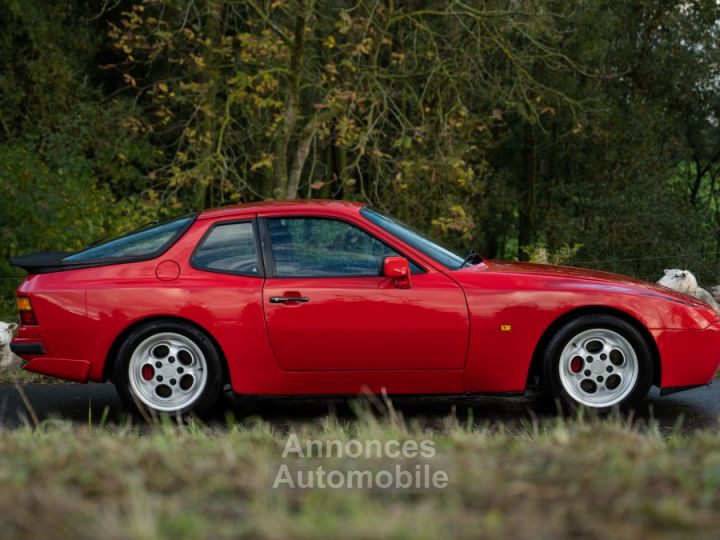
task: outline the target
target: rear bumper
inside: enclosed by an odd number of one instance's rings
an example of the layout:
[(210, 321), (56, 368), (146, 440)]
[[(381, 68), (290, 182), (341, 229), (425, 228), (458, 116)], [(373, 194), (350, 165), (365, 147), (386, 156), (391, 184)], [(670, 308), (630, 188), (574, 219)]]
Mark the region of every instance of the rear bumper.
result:
[(10, 345), (11, 351), (24, 360), (23, 369), (48, 376), (79, 382), (87, 382), (90, 368), (90, 362), (83, 360), (56, 358), (46, 356), (46, 350), (42, 342), (35, 338), (15, 338)]
[(15, 341), (10, 344), (10, 348), (11, 352), (18, 356), (23, 357), (42, 355), (45, 355), (45, 351), (42, 344), (37, 342), (15, 342)]
[(44, 357), (38, 357), (24, 364), (23, 369), (48, 376), (60, 378), (78, 382), (87, 382), (90, 365), (89, 361), (64, 359)]

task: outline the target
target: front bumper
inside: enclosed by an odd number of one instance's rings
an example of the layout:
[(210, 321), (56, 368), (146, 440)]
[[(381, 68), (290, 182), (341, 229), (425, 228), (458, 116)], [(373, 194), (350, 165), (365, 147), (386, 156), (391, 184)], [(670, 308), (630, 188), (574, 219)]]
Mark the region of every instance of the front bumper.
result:
[(650, 330), (656, 342), (660, 356), (660, 369), (661, 373), (660, 388), (692, 387), (707, 384), (713, 380), (720, 366), (720, 322), (701, 330), (676, 330), (662, 329)]

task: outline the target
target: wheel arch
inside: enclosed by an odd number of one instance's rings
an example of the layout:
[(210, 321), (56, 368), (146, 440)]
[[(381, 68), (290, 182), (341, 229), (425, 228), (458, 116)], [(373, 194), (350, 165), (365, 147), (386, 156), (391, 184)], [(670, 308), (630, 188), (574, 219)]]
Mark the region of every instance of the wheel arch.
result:
[(222, 362), (223, 368), (223, 378), (225, 382), (229, 382), (229, 369), (226, 356), (222, 348), (216, 338), (204, 327), (192, 320), (183, 317), (167, 315), (159, 315), (144, 318), (136, 321), (129, 325), (116, 337), (108, 351), (104, 361), (102, 381), (106, 381), (110, 379), (113, 372), (118, 352), (124, 341), (133, 331), (142, 326), (152, 323), (164, 321), (175, 322), (180, 322), (192, 325), (204, 334), (211, 342), (215, 348)]
[(659, 386), (661, 378), (661, 366), (659, 350), (653, 337), (644, 324), (634, 316), (622, 310), (605, 306), (584, 306), (570, 311), (563, 314), (553, 321), (543, 333), (534, 350), (526, 381), (526, 388), (538, 386), (544, 351), (553, 335), (563, 326), (577, 317), (588, 315), (608, 315), (620, 318), (632, 325), (642, 335), (651, 351), (653, 368), (653, 384)]

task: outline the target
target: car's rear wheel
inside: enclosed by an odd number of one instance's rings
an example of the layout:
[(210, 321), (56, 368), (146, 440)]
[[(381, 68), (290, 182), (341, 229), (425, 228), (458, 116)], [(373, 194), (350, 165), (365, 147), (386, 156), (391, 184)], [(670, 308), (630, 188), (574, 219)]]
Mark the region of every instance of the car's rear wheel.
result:
[(223, 373), (221, 360), (214, 345), (204, 333), (193, 325), (179, 321), (156, 321), (140, 327), (131, 332), (119, 349), (114, 368), (113, 381), (124, 402), (136, 413), (141, 413), (145, 410), (162, 414), (205, 414), (216, 402), (223, 387)]
[(652, 354), (646, 340), (633, 325), (618, 317), (601, 314), (579, 316), (563, 326), (550, 340), (545, 350), (542, 374), (542, 385), (572, 408), (580, 406), (604, 412), (616, 406), (623, 408), (635, 406), (647, 396), (652, 383), (653, 373)]

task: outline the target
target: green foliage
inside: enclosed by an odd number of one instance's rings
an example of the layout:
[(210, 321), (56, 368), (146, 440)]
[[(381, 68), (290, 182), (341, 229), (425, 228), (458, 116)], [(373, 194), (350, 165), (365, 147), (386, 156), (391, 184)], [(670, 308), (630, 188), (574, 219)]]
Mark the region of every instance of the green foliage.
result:
[[(92, 238), (110, 234), (153, 218), (239, 201), (289, 197), (364, 199), (463, 251), (474, 247), (486, 257), (529, 257), (524, 247), (544, 245), (550, 254), (581, 244), (562, 260), (656, 280), (664, 266), (689, 267), (708, 285), (720, 278), (720, 107), (718, 29), (720, 8), (714, 0), (632, 2), (556, 0), (465, 2), (363, 2), (327, 0), (126, 0), (106, 3), (0, 0), (0, 146), (4, 155), (0, 225), (5, 244), (1, 255), (47, 248), (72, 249)], [(16, 220), (20, 206), (41, 203), (49, 210), (31, 209), (25, 223)]]
[(563, 265), (569, 263), (575, 258), (578, 252), (582, 247), (581, 243), (570, 246), (566, 244), (559, 247), (555, 252), (550, 252), (545, 244), (540, 243), (530, 246), (522, 247), (523, 252), (527, 254), (529, 262), (541, 264)]
[(106, 73), (97, 66), (97, 56), (103, 49), (94, 28), (95, 24), (106, 25), (105, 21), (94, 21), (85, 2), (60, 3), (42, 0), (30, 3), (6, 0), (0, 3), (0, 18), (3, 28), (0, 38), (0, 299), (0, 314), (7, 320), (14, 311), (13, 291), (23, 273), (8, 264), (8, 257), (33, 251), (50, 250), (60, 251), (77, 249), (93, 240), (113, 234), (160, 214), (174, 212), (148, 199), (148, 169), (158, 166), (157, 156), (163, 154), (132, 131), (120, 128), (118, 119), (133, 114), (133, 102), (104, 95), (102, 74)]
[(0, 229), (0, 256), (6, 257), (27, 246), (34, 246), (39, 250), (51, 251), (66, 248), (78, 248), (103, 232), (103, 214), (110, 201), (109, 191), (98, 187), (86, 160), (78, 159), (71, 154), (63, 154), (59, 162), (52, 167), (32, 150), (22, 146), (0, 146), (0, 200), (2, 204), (2, 223)]

